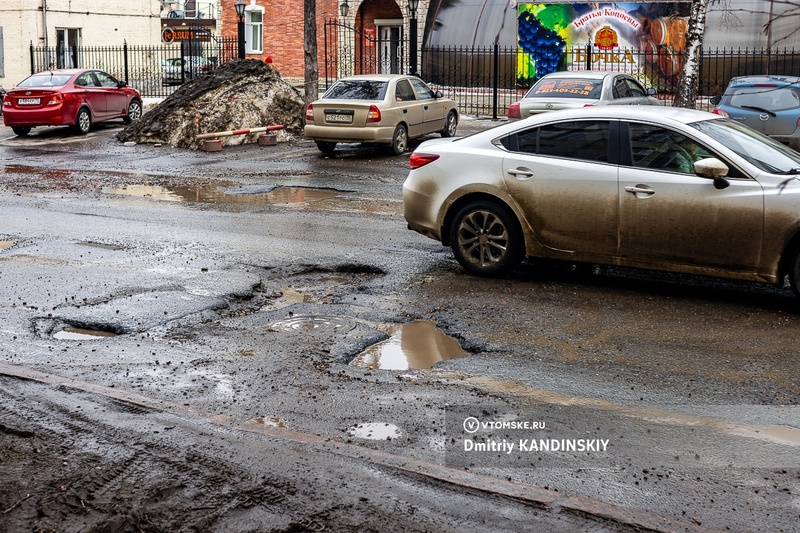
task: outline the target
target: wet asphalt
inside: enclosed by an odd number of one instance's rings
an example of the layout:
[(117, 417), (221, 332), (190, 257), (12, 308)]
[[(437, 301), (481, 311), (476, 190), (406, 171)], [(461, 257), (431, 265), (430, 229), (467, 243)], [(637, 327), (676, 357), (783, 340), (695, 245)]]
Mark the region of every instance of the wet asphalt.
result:
[[(800, 326), (797, 303), (787, 288), (605, 267), (585, 267), (529, 261), (503, 280), (476, 279), (460, 271), (449, 250), (405, 228), (400, 194), (409, 156), (392, 157), (372, 148), (349, 146), (326, 158), (301, 138), (270, 147), (247, 144), (212, 153), (116, 142), (113, 135), (122, 125), (109, 123), (80, 138), (54, 128), (22, 140), (0, 127), (0, 324), (0, 364), (52, 374), (189, 407), (213, 416), (268, 422), (323, 439), (569, 495), (671, 520), (669, 530), (680, 526), (739, 531), (791, 531), (799, 515), (800, 367), (795, 340)], [(462, 134), (493, 126), (491, 120), (464, 120)], [(407, 361), (418, 356), (431, 368), (407, 368)], [(478, 420), (477, 430), (468, 432), (466, 419)]]

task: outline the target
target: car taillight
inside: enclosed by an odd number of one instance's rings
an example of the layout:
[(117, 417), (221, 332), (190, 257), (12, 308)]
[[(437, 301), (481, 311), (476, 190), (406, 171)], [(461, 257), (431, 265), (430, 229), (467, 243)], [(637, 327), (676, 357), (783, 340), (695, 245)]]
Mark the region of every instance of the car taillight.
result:
[(310, 122), (313, 123), (314, 121), (314, 116), (313, 105), (309, 104), (306, 111), (305, 118), (306, 122)]
[(508, 118), (513, 119), (517, 119), (521, 118), (520, 103), (516, 102), (510, 105), (507, 114)]
[(436, 154), (412, 153), (410, 158), (409, 163), (411, 170), (416, 169), (426, 165), (438, 159), (440, 156)]
[(60, 94), (55, 94), (49, 98), (46, 104), (48, 106), (57, 105), (61, 104), (65, 100), (65, 96)]
[(583, 107), (591, 107), (597, 105), (594, 103), (587, 103), (586, 105), (585, 103)]
[(713, 113), (721, 116), (726, 118), (730, 118), (730, 115), (725, 111), (721, 109), (717, 108), (713, 110)]
[(379, 109), (375, 105), (371, 105), (369, 109), (366, 122), (370, 123), (381, 122), (381, 114)]

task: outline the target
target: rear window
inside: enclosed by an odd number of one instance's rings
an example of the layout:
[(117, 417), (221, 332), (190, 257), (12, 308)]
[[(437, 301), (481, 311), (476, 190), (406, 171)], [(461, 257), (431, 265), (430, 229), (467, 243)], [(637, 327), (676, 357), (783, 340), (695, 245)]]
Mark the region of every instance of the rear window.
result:
[(535, 84), (525, 96), (526, 98), (537, 97), (560, 97), (584, 99), (599, 99), (601, 94), (601, 80), (579, 79), (550, 79), (544, 78)]
[(72, 75), (43, 73), (31, 76), (17, 85), (17, 87), (39, 88), (44, 87), (59, 87), (63, 86), (71, 79)]
[(387, 82), (363, 80), (339, 80), (325, 93), (324, 98), (331, 99), (370, 100), (383, 100), (385, 96), (387, 88)]
[(775, 111), (787, 110), (800, 107), (800, 98), (799, 89), (795, 87), (739, 87), (734, 89), (727, 95), (728, 105), (736, 107), (753, 107)]

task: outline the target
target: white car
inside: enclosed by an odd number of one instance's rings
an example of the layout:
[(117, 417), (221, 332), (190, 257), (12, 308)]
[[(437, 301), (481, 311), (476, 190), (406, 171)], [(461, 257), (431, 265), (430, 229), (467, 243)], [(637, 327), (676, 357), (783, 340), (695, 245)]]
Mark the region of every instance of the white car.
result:
[(539, 79), (520, 101), (510, 104), (508, 112), (508, 119), (520, 119), (539, 113), (562, 109), (578, 108), (602, 105), (640, 105), (663, 106), (662, 102), (653, 96), (656, 92), (655, 88), (646, 89), (632, 76), (619, 72), (595, 71), (561, 71), (546, 75)]
[(781, 285), (787, 274), (794, 292), (800, 294), (800, 153), (736, 121), (705, 112), (672, 107), (600, 106), (540, 114), (459, 139), (430, 140), (420, 144), (410, 157), (410, 171), (403, 188), (404, 213), (409, 228), (451, 247), (456, 259), (466, 271), (479, 275), (500, 275), (515, 267), (525, 256), (726, 277)]

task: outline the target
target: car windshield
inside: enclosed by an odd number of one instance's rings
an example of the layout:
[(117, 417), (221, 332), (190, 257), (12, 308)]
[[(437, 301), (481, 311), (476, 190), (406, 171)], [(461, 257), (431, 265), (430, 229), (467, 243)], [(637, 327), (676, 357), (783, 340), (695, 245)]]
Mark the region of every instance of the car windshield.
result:
[(775, 140), (733, 120), (720, 118), (720, 119), (701, 121), (688, 125), (710, 136), (720, 142), (746, 160), (763, 171), (776, 174), (800, 174), (800, 153), (796, 152)]
[(324, 98), (331, 99), (370, 100), (383, 100), (387, 89), (387, 82), (381, 81), (359, 80), (341, 80), (337, 82), (325, 93)]
[(755, 107), (761, 109), (767, 109), (771, 111), (781, 111), (787, 109), (795, 109), (800, 107), (800, 95), (798, 95), (799, 89), (795, 87), (772, 87), (768, 88), (750, 87), (739, 87), (730, 92), (730, 105), (737, 107)]
[(37, 88), (44, 87), (59, 87), (63, 86), (71, 79), (72, 75), (48, 73), (43, 73), (41, 74), (33, 75), (19, 83), (17, 87)]
[(566, 79), (553, 79), (543, 78), (530, 89), (524, 98), (543, 97), (560, 97), (584, 99), (599, 99), (602, 87), (601, 80), (583, 79), (576, 78)]

